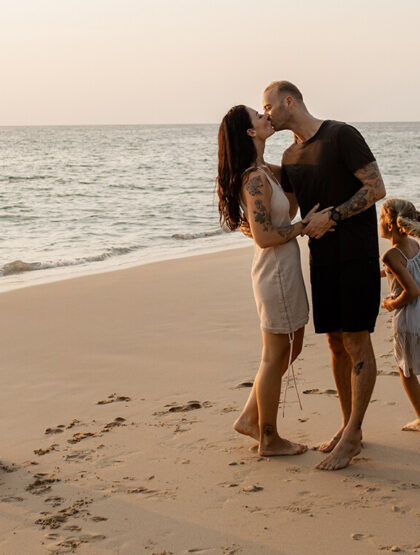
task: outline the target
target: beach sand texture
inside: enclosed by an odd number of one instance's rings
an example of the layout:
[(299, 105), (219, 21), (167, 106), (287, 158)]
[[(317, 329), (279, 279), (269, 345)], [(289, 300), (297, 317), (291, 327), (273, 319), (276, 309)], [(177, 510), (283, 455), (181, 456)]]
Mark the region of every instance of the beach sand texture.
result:
[[(324, 455), (312, 449), (298, 457), (259, 459), (252, 439), (236, 434), (231, 427), (244, 403), (259, 362), (261, 339), (250, 279), (251, 248), (192, 257), (22, 289), (0, 295), (1, 409), (0, 554), (76, 553), (81, 554), (324, 554), (361, 554), (382, 551), (420, 552), (420, 434), (401, 431), (401, 426), (415, 417), (396, 374), (392, 351), (391, 316), (382, 308), (373, 339), (378, 365), (378, 379), (364, 425), (364, 450), (347, 469), (329, 473), (313, 469)], [(303, 352), (295, 367), (304, 410), (300, 411), (295, 392), (290, 385), (284, 420), (279, 413), (280, 434), (313, 447), (331, 437), (340, 425), (340, 414), (325, 336), (316, 336), (311, 323), (307, 328)], [(308, 283), (307, 241), (300, 241), (306, 283)]]

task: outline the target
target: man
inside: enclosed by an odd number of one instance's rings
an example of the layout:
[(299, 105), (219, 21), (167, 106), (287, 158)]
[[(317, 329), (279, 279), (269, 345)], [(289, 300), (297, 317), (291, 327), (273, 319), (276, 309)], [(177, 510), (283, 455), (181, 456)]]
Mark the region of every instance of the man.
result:
[(313, 315), (316, 333), (326, 333), (332, 356), (332, 367), (340, 401), (343, 417), (342, 426), (330, 441), (320, 446), (320, 450), (330, 454), (316, 467), (325, 470), (336, 470), (347, 466), (360, 451), (362, 438), (361, 425), (376, 381), (376, 365), (370, 335), (374, 328), (380, 305), (380, 276), (376, 210), (374, 203), (385, 196), (385, 187), (374, 156), (361, 135), (355, 128), (341, 122), (317, 119), (309, 113), (298, 88), (288, 81), (270, 83), (264, 92), (263, 105), (276, 131), (288, 129), (294, 132), (295, 141), (282, 155), (282, 186), (292, 203), (297, 201), (303, 217), (318, 201), (321, 209), (333, 207), (330, 211), (315, 216), (307, 227), (309, 238)]

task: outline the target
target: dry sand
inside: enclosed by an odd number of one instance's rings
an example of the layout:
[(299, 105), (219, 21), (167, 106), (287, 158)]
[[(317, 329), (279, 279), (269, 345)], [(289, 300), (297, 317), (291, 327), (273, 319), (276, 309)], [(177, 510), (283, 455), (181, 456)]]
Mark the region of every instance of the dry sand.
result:
[[(394, 368), (389, 314), (382, 309), (373, 338), (379, 375), (364, 427), (364, 450), (347, 469), (331, 473), (313, 469), (323, 455), (313, 449), (298, 457), (260, 459), (252, 448), (254, 441), (236, 434), (231, 427), (250, 390), (237, 385), (254, 377), (258, 365), (261, 340), (250, 280), (251, 248), (171, 261), (23, 289), (0, 295), (1, 391), (0, 554), (76, 553), (81, 554), (280, 554), (353, 554), (392, 551), (420, 552), (420, 434), (399, 431), (414, 416)], [(313, 326), (308, 324), (303, 352), (296, 366), (300, 391), (315, 390), (302, 395), (303, 411), (299, 409), (294, 390), (290, 388), (284, 420), (279, 414), (279, 427), (286, 437), (314, 446), (330, 437), (340, 425), (340, 415), (325, 337), (314, 335)], [(304, 273), (307, 281), (307, 250), (302, 241)]]

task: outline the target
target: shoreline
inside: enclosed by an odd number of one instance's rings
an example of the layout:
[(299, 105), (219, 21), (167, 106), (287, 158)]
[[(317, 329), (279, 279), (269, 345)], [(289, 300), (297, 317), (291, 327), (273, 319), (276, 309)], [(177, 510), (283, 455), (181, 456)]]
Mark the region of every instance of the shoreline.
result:
[(134, 268), (171, 260), (176, 260), (201, 256), (214, 253), (246, 248), (254, 248), (250, 239), (242, 245), (238, 243), (233, 245), (229, 244), (207, 246), (192, 252), (187, 249), (179, 249), (178, 253), (173, 253), (175, 249), (165, 248), (165, 254), (157, 254), (158, 250), (143, 261), (135, 260), (127, 261), (121, 260), (133, 256), (130, 254), (117, 256), (101, 261), (84, 264), (66, 265), (27, 271), (12, 274), (0, 277), (0, 294), (24, 288), (78, 278), (90, 275), (95, 275)]

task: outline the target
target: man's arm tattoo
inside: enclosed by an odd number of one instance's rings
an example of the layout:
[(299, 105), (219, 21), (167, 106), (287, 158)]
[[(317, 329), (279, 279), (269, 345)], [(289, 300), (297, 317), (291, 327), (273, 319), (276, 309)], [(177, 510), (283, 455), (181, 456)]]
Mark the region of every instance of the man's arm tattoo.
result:
[(246, 183), (245, 187), (248, 193), (252, 196), (258, 196), (262, 194), (263, 183), (261, 177), (257, 176), (252, 178)]
[(349, 200), (337, 207), (337, 209), (343, 219), (356, 215), (366, 210), (378, 200), (384, 196), (385, 189), (381, 175), (378, 166), (376, 162), (372, 162), (355, 172), (355, 176), (362, 182), (362, 186), (360, 190), (355, 193)]

